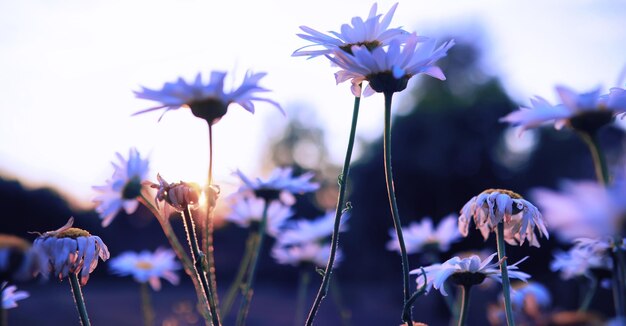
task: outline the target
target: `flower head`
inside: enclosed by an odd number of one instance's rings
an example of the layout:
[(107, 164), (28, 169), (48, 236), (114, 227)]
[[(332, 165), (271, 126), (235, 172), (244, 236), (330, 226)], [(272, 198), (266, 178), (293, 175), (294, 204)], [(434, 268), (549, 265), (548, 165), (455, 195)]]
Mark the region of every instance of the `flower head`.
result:
[(113, 273), (121, 276), (132, 275), (135, 280), (140, 283), (144, 283), (148, 282), (155, 291), (160, 290), (161, 286), (160, 278), (163, 278), (175, 285), (179, 283), (179, 278), (175, 271), (181, 268), (180, 264), (175, 261), (175, 254), (171, 249), (158, 248), (155, 252), (143, 251), (140, 253), (129, 251), (123, 253), (118, 256), (111, 259), (110, 264), (110, 268)]
[[(468, 286), (475, 285), (482, 283), (486, 277), (501, 282), (500, 262), (491, 263), (494, 257), (498, 254), (494, 253), (483, 261), (476, 254), (466, 258), (453, 257), (442, 264), (435, 264), (423, 268), (427, 278), (426, 289), (428, 292), (433, 287), (441, 292), (442, 295), (447, 296), (444, 284), (446, 280), (450, 279), (458, 285), (464, 285)], [(517, 265), (526, 259), (527, 257), (514, 264), (507, 266), (509, 278), (514, 278), (526, 281), (531, 275), (519, 271)], [(424, 281), (424, 277), (417, 277), (418, 288), (422, 288)], [(421, 274), (421, 269), (417, 269), (410, 272), (410, 274)]]
[(0, 234), (0, 280), (17, 281), (25, 281), (30, 279), (38, 273), (42, 262), (42, 256), (37, 249), (33, 248), (29, 242), (19, 237), (11, 235)]
[[(290, 245), (311, 242), (322, 242), (327, 238), (332, 236), (335, 218), (335, 211), (329, 211), (324, 215), (312, 220), (303, 219), (292, 221), (286, 224), (284, 229), (277, 237), (277, 241), (282, 245)], [(346, 231), (347, 227), (345, 224), (350, 217), (350, 213), (344, 213), (341, 220), (340, 232)]]
[(552, 105), (546, 100), (540, 97), (531, 99), (531, 108), (522, 107), (517, 111), (512, 112), (500, 119), (500, 121), (522, 126), (522, 130), (537, 127), (547, 123), (554, 123), (555, 127), (559, 129), (566, 125), (575, 129), (591, 133), (595, 132), (599, 128), (609, 123), (616, 114), (622, 113), (626, 112), (626, 91), (622, 88), (616, 87), (612, 88), (608, 94), (600, 95), (600, 88), (586, 93), (578, 93), (568, 87), (562, 86), (557, 86), (556, 91), (562, 103), (557, 105)]
[(114, 171), (112, 178), (108, 180), (105, 185), (92, 187), (97, 191), (102, 193), (93, 200), (99, 205), (95, 208), (102, 220), (102, 226), (107, 227), (122, 208), (128, 214), (134, 213), (138, 206), (137, 198), (141, 193), (141, 185), (142, 181), (146, 180), (149, 169), (149, 161), (146, 159), (142, 159), (136, 148), (130, 148), (128, 159), (125, 159), (121, 154), (116, 153), (119, 163), (113, 163)]
[(228, 106), (232, 103), (236, 103), (249, 112), (254, 113), (255, 107), (253, 102), (260, 101), (269, 103), (275, 106), (284, 113), (278, 103), (267, 98), (259, 97), (259, 93), (269, 92), (269, 90), (258, 85), (259, 82), (267, 73), (255, 73), (247, 72), (241, 85), (229, 91), (224, 91), (225, 72), (212, 71), (208, 82), (203, 81), (202, 76), (199, 72), (193, 82), (189, 83), (180, 77), (175, 83), (166, 83), (161, 90), (154, 90), (143, 87), (141, 91), (135, 91), (135, 97), (160, 102), (159, 106), (134, 113), (139, 114), (165, 108), (164, 115), (167, 111), (179, 109), (184, 106), (189, 107), (194, 115), (205, 120), (211, 125), (219, 121), (227, 112)]
[[(389, 26), (398, 4), (394, 4), (387, 14), (383, 16), (377, 13), (377, 4), (374, 3), (370, 10), (368, 17), (364, 20), (360, 17), (353, 17), (350, 24), (342, 24), (340, 32), (329, 31), (330, 36), (306, 26), (300, 26), (300, 29), (307, 34), (296, 34), (301, 38), (313, 43), (313, 44), (305, 46), (295, 51), (291, 56), (307, 56), (311, 58), (322, 55), (328, 55), (340, 50), (350, 53), (353, 45), (363, 46), (369, 49), (373, 49), (378, 47), (387, 45), (393, 39), (402, 39), (409, 33), (400, 28), (389, 28)], [(304, 50), (310, 47), (317, 47), (322, 49), (310, 50)]]
[(1, 300), (2, 308), (5, 309), (9, 309), (14, 308), (18, 306), (17, 301), (22, 300), (29, 297), (29, 293), (25, 291), (17, 291), (17, 287), (15, 285), (7, 286), (6, 282), (0, 285)]
[(183, 182), (173, 183), (169, 183), (157, 173), (157, 179), (160, 184), (150, 184), (152, 188), (158, 189), (155, 199), (155, 203), (158, 208), (159, 202), (164, 201), (176, 210), (176, 211), (181, 212), (189, 207), (194, 208), (198, 205), (200, 194), (200, 187), (194, 184)]
[(315, 175), (311, 172), (305, 173), (297, 177), (292, 176), (293, 170), (290, 168), (277, 168), (272, 171), (270, 176), (265, 180), (258, 178), (254, 180), (249, 178), (239, 170), (236, 170), (234, 174), (240, 178), (243, 184), (238, 191), (240, 193), (248, 193), (252, 192), (257, 197), (262, 198), (269, 202), (280, 198), (284, 202), (290, 204), (293, 200), (292, 194), (297, 194), (315, 191), (319, 188), (319, 184), (310, 181)]
[(540, 236), (549, 236), (542, 215), (534, 205), (520, 196), (520, 195), (509, 190), (499, 189), (488, 189), (473, 198), (465, 204), (460, 213), (458, 226), (461, 234), (465, 237), (467, 236), (470, 223), (472, 218), (485, 239), (489, 238), (489, 233), (495, 229), (499, 223), (504, 223), (505, 229), (505, 240), (510, 244), (515, 245), (517, 244), (522, 245), (527, 238), (530, 245), (539, 247), (534, 231), (537, 227)]
[[(265, 200), (251, 195), (238, 195), (233, 197), (234, 201), (231, 207), (232, 209), (231, 213), (226, 216), (226, 220), (230, 221), (242, 227), (248, 227), (252, 223), (261, 221), (265, 204)], [(266, 230), (269, 235), (276, 237), (287, 219), (293, 215), (293, 211), (290, 206), (285, 205), (279, 201), (271, 201), (267, 209), (267, 228)]]
[[(457, 241), (461, 238), (457, 225), (457, 215), (451, 214), (441, 220), (436, 230), (430, 217), (425, 217), (420, 223), (414, 222), (407, 227), (403, 227), (403, 235), (406, 246), (407, 254), (412, 254), (421, 252), (424, 247), (431, 245), (436, 246), (439, 251), (443, 252), (449, 250), (450, 244)], [(391, 229), (389, 233), (392, 238), (387, 244), (387, 249), (390, 250), (400, 251), (397, 236), (395, 229)]]
[[(282, 245), (278, 242), (272, 249), (272, 257), (280, 264), (297, 266), (303, 263), (310, 263), (315, 265), (318, 267), (325, 267), (328, 262), (330, 251), (330, 244), (321, 244), (317, 242), (306, 242), (294, 245)], [(340, 260), (341, 262), (342, 256), (341, 250), (338, 250), (335, 257), (335, 268)]]
[(98, 261), (98, 257), (105, 262), (110, 256), (108, 249), (100, 237), (92, 235), (87, 231), (77, 228), (72, 227), (74, 219), (70, 218), (64, 226), (54, 231), (49, 231), (42, 234), (34, 241), (34, 247), (42, 253), (46, 259), (46, 265), (42, 266), (42, 272), (47, 274), (51, 273), (60, 279), (68, 277), (69, 273), (80, 274), (81, 285), (85, 285), (89, 278), (89, 274), (97, 267)]
[(446, 56), (448, 51), (454, 44), (453, 39), (437, 47), (434, 39), (423, 39), (414, 34), (409, 34), (405, 44), (396, 39), (392, 40), (387, 48), (378, 47), (370, 51), (366, 46), (352, 45), (352, 54), (341, 51), (334, 52), (334, 56), (327, 56), (331, 61), (342, 69), (335, 74), (337, 84), (351, 79), (352, 87), (352, 92), (356, 97), (361, 95), (361, 84), (364, 80), (369, 82), (364, 92), (365, 97), (377, 92), (398, 92), (405, 89), (410, 78), (418, 74), (423, 73), (444, 81), (445, 76), (439, 67), (435, 66), (436, 61)]

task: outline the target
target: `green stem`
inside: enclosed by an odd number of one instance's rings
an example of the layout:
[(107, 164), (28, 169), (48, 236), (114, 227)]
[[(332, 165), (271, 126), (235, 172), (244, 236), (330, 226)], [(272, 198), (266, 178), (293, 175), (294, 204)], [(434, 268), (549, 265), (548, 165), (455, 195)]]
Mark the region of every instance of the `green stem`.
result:
[(245, 276), (250, 264), (251, 256), (252, 258), (253, 249), (258, 239), (258, 234), (255, 232), (251, 232), (246, 242), (246, 247), (245, 252), (239, 266), (236, 276), (228, 290), (225, 298), (223, 302), (222, 301), (221, 312), (222, 316), (228, 316), (233, 303), (237, 294), (240, 290)]
[(300, 272), (298, 289), (295, 316), (295, 321), (294, 325), (298, 326), (302, 325), (304, 318), (304, 311), (306, 302), (307, 292), (308, 286), (310, 282), (310, 272), (308, 269), (302, 268), (301, 272)]
[[(410, 298), (409, 273), (409, 269), (408, 258), (401, 225), (395, 194), (392, 171), (391, 158), (391, 107), (393, 92), (384, 92), (385, 102), (384, 138), (384, 161), (386, 180), (387, 189), (394, 226), (398, 240), (401, 254), (403, 276), (404, 300), (404, 307)], [(412, 323), (411, 313), (408, 313), (408, 318), (404, 318), (403, 322), (410, 326)]]
[(471, 286), (472, 285), (468, 286), (463, 285), (462, 287), (461, 285), (461, 292), (460, 294), (462, 298), (459, 316), (458, 322), (458, 326), (462, 326), (466, 325), (467, 321), (467, 317), (469, 309)]
[(589, 285), (587, 291), (583, 300), (578, 310), (578, 312), (586, 312), (588, 309), (592, 301), (594, 296), (597, 289), (598, 281), (596, 277), (592, 276), (591, 276)]
[(187, 240), (191, 250), (191, 256), (193, 261), (194, 269), (197, 278), (200, 280), (204, 294), (208, 300), (212, 324), (215, 326), (221, 325), (217, 311), (209, 286), (209, 282), (203, 268), (203, 254), (200, 250), (198, 244), (195, 226), (189, 207), (186, 207), (183, 211), (183, 223), (187, 236)]
[(207, 265), (205, 269), (209, 279), (209, 288), (211, 295), (209, 298), (211, 306), (217, 307), (219, 303), (216, 280), (214, 250), (213, 242), (214, 224), (214, 208), (211, 203), (218, 199), (213, 197), (213, 193), (212, 189), (213, 183), (213, 141), (212, 124), (208, 123), (209, 137), (209, 158), (208, 181), (208, 189), (206, 190), (207, 202), (207, 212), (204, 239), (204, 252), (206, 255), (206, 261)]
[(236, 322), (236, 325), (243, 326), (247, 317), (248, 312), (253, 293), (252, 289), (254, 284), (256, 274), (256, 270), (262, 248), (264, 237), (265, 239), (265, 230), (267, 222), (267, 216), (269, 204), (266, 199), (264, 206), (263, 213), (258, 232), (259, 236), (258, 242), (251, 261), (250, 271), (249, 271), (241, 304), (239, 310)]
[(598, 181), (603, 185), (608, 185), (609, 179), (608, 169), (605, 158), (597, 140), (597, 136), (581, 131), (579, 131), (578, 134), (588, 147), (590, 151), (593, 160), (595, 173)]
[(496, 230), (498, 258), (500, 262), (500, 266), (503, 290), (503, 294), (505, 306), (506, 318), (508, 326), (513, 326), (515, 325), (511, 302), (510, 297), (510, 281), (508, 275), (507, 261), (506, 257), (504, 235), (504, 225), (502, 222), (498, 224)]
[(321, 284), (307, 319), (306, 324), (308, 326), (312, 325), (316, 314), (322, 301), (328, 293), (329, 286), (336, 254), (338, 248), (339, 236), (344, 204), (351, 159), (355, 138), (359, 110), (360, 102), (360, 97), (355, 97), (353, 111), (350, 133), (341, 176), (338, 178), (339, 190), (332, 236), (329, 258)]
[(84, 299), (82, 293), (81, 287), (76, 273), (69, 273), (68, 277), (70, 281), (71, 288), (76, 306), (80, 317), (81, 325), (86, 326), (91, 326), (89, 319)]
[(153, 307), (151, 303), (150, 292), (147, 281), (140, 284), (141, 303), (144, 322), (145, 326), (153, 326), (155, 323), (155, 315)]

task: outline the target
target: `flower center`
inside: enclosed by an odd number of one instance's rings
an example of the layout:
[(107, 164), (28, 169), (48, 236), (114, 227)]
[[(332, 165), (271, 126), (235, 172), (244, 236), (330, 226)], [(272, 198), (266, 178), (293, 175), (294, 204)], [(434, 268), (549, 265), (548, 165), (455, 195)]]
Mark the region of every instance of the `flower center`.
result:
[(346, 44), (342, 46), (338, 47), (345, 52), (351, 54), (349, 55), (353, 55), (352, 48), (352, 46), (365, 46), (370, 52), (381, 45), (381, 43), (377, 40), (373, 40), (375, 41), (370, 41), (354, 43)]
[(85, 230), (78, 228), (71, 227), (58, 233), (54, 235), (57, 238), (70, 238), (75, 239), (79, 237), (87, 237), (91, 236), (89, 232)]
[(593, 135), (602, 127), (608, 124), (612, 121), (613, 117), (613, 112), (609, 110), (595, 110), (591, 111), (585, 111), (578, 114), (569, 119), (569, 123), (571, 127), (575, 130), (585, 132), (591, 135)]
[(388, 93), (399, 92), (406, 89), (410, 76), (406, 75), (401, 77), (400, 79), (396, 79), (390, 71), (386, 71), (368, 75), (365, 79), (369, 81), (369, 86), (377, 92), (382, 93)]
[(496, 192), (504, 194), (508, 196), (513, 199), (522, 199), (524, 198), (520, 195), (510, 190), (504, 189), (500, 189), (492, 188), (484, 191), (482, 193), (490, 194)]
[(125, 185), (122, 191), (122, 198), (125, 199), (134, 199), (141, 195), (141, 181), (139, 177), (135, 176), (129, 180)]
[(481, 284), (487, 276), (482, 273), (460, 272), (452, 274), (450, 278), (452, 282), (458, 285), (467, 286), (465, 287)]
[(280, 195), (280, 191), (276, 189), (270, 188), (262, 188), (254, 190), (255, 195), (260, 198), (263, 198), (266, 202), (267, 203), (272, 202), (270, 201), (279, 199)]
[(149, 262), (144, 261), (140, 261), (136, 263), (135, 266), (136, 267), (139, 269), (145, 270), (149, 270), (153, 268), (153, 265)]
[(226, 114), (228, 105), (230, 103), (225, 103), (219, 99), (210, 97), (206, 99), (190, 103), (189, 106), (193, 114), (197, 117), (201, 118), (205, 120), (211, 125), (216, 123)]

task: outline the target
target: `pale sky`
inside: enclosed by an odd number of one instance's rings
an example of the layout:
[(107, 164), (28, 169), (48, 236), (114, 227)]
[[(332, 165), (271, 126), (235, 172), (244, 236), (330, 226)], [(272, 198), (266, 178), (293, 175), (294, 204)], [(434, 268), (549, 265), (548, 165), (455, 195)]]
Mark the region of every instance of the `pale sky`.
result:
[[(94, 1), (4, 0), (0, 4), (0, 176), (18, 179), (30, 186), (49, 185), (89, 206), (95, 194), (90, 186), (101, 184), (113, 173), (110, 164), (116, 151), (125, 155), (133, 145), (150, 157), (153, 175), (159, 172), (170, 181), (201, 181), (206, 178), (208, 157), (206, 125), (187, 110), (170, 111), (158, 124), (159, 112), (132, 117), (132, 113), (152, 106), (153, 102), (136, 99), (132, 92), (142, 85), (155, 88), (178, 77), (193, 78), (198, 71), (207, 74), (213, 69), (234, 73), (236, 85), (246, 70), (269, 72), (260, 84), (274, 91), (267, 95), (289, 109), (304, 105), (316, 112), (318, 122), (326, 128), (331, 157), (339, 163), (345, 151), (353, 98), (347, 84), (335, 85), (334, 70), (323, 57), (311, 60), (289, 57), (294, 50), (308, 43), (295, 36), (302, 24), (321, 31), (337, 30), (354, 16), (366, 17), (373, 2), (352, 0), (280, 1), (276, 0), (182, 1), (124, 0)], [(554, 100), (554, 84), (565, 84), (584, 92), (598, 86), (613, 87), (626, 63), (626, 1), (401, 1), (391, 24), (422, 35), (442, 37), (459, 29), (480, 28), (485, 71), (502, 79), (509, 94), (520, 104), (527, 104), (529, 96), (538, 95)], [(219, 183), (235, 183), (229, 172), (237, 168), (254, 175), (268, 133), (287, 122), (274, 107), (260, 103), (254, 116), (237, 106), (231, 106), (228, 114), (214, 127), (216, 176)], [(382, 131), (382, 95), (363, 99), (358, 134), (365, 139), (375, 139)], [(379, 1), (379, 12), (385, 13), (396, 1)], [(394, 105), (403, 106), (401, 94)]]

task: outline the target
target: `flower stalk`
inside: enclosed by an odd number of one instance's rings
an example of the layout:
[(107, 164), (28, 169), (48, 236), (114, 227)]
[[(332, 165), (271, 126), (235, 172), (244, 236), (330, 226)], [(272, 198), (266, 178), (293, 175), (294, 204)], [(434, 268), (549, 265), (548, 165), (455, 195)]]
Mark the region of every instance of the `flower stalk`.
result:
[[(409, 269), (408, 258), (402, 230), (400, 218), (396, 200), (393, 179), (391, 160), (391, 108), (393, 92), (384, 92), (385, 104), (384, 135), (384, 161), (386, 181), (388, 196), (390, 204), (393, 221), (399, 244), (402, 263), (404, 298), (404, 306), (406, 306), (410, 298), (409, 275)], [(403, 316), (403, 321), (408, 326), (412, 324), (412, 317), (409, 306), (409, 313)]]
[(295, 320), (294, 325), (298, 326), (302, 325), (304, 317), (304, 311), (306, 302), (307, 292), (311, 277), (309, 269), (302, 268), (300, 272), (298, 284), (297, 298), (295, 314)]
[(212, 123), (208, 122), (209, 140), (209, 157), (208, 180), (208, 187), (206, 190), (206, 197), (207, 208), (204, 232), (204, 252), (206, 259), (206, 267), (204, 270), (208, 277), (209, 290), (211, 294), (209, 298), (211, 306), (217, 307), (219, 303), (217, 289), (215, 270), (214, 248), (213, 244), (214, 222), (214, 207), (213, 203), (218, 199), (214, 197), (213, 186), (213, 142)]
[(77, 273), (69, 273), (68, 277), (70, 281), (71, 288), (76, 306), (78, 311), (81, 323), (82, 326), (91, 326), (90, 322), (81, 288), (80, 283), (78, 280)]
[(504, 226), (503, 221), (497, 224), (496, 232), (497, 246), (498, 258), (500, 262), (500, 269), (502, 277), (503, 294), (505, 306), (505, 310), (507, 323), (508, 326), (513, 326), (515, 325), (512, 308), (510, 295), (510, 291), (511, 287), (509, 278), (508, 273), (506, 253), (505, 249), (504, 232)]
[(155, 315), (153, 307), (151, 301), (150, 294), (147, 281), (140, 284), (140, 289), (141, 301), (142, 311), (143, 315), (144, 325), (151, 326), (155, 325)]
[(609, 182), (609, 177), (608, 170), (605, 158), (601, 149), (598, 142), (597, 134), (590, 134), (586, 132), (582, 131), (578, 131), (579, 136), (585, 143), (589, 149), (591, 155), (593, 160), (595, 173), (599, 183), (606, 186)]
[(259, 225), (258, 236), (258, 241), (252, 257), (250, 266), (241, 304), (239, 310), (236, 322), (236, 326), (243, 326), (247, 317), (248, 312), (253, 293), (252, 289), (255, 281), (256, 271), (265, 236), (269, 203), (267, 199), (266, 199), (261, 220)]
[(587, 291), (580, 306), (578, 310), (580, 312), (586, 312), (588, 309), (592, 301), (594, 296), (597, 289), (598, 281), (596, 277), (591, 275), (590, 279), (590, 283), (588, 287)]
[(458, 326), (462, 326), (466, 325), (467, 321), (467, 317), (469, 309), (470, 297), (471, 289), (472, 285), (462, 285), (461, 287), (461, 291), (460, 295), (462, 299), (460, 309), (458, 322)]
[(251, 232), (246, 242), (246, 247), (245, 252), (241, 261), (240, 262), (236, 276), (228, 290), (225, 298), (222, 304), (220, 311), (223, 316), (228, 316), (233, 303), (237, 294), (241, 289), (244, 278), (249, 267), (253, 252), (253, 249), (258, 241), (258, 232)]
[(341, 175), (338, 177), (339, 190), (332, 236), (331, 241), (331, 245), (329, 259), (323, 277), (321, 284), (307, 319), (306, 324), (308, 326), (312, 325), (313, 321), (321, 303), (327, 294), (330, 284), (331, 277), (337, 251), (339, 239), (339, 233), (341, 224), (341, 220), (344, 210), (345, 197), (352, 153), (354, 145), (358, 117), (360, 102), (360, 97), (355, 97), (353, 111), (351, 126), (347, 148)]

